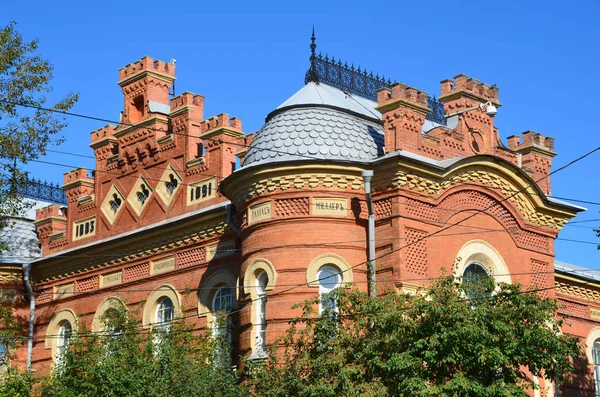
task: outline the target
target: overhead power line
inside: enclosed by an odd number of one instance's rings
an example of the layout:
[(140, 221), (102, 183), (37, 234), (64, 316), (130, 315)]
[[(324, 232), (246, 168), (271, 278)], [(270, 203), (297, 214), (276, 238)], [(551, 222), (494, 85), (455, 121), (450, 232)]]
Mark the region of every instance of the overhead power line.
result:
[[(2, 102), (17, 106), (32, 108), (39, 110), (57, 113), (69, 116), (82, 118), (130, 127), (134, 127), (138, 125), (131, 123), (126, 123), (94, 116), (48, 108), (43, 107), (33, 104), (21, 102), (11, 101), (0, 99), (0, 102)], [(552, 197), (561, 200), (565, 200), (583, 203), (593, 205), (600, 205), (600, 203), (592, 201), (567, 198), (556, 196), (550, 196), (542, 195), (545, 197)], [(168, 132), (169, 134), (183, 136), (198, 138), (198, 137), (190, 134), (175, 132), (149, 127), (142, 128), (153, 131)], [(289, 154), (288, 152), (279, 150), (272, 148), (256, 147), (253, 149), (260, 151), (268, 151), (281, 154)], [(321, 158), (308, 155), (296, 154), (297, 157), (315, 160), (324, 160)], [(58, 151), (54, 151), (58, 153), (74, 155), (80, 157), (96, 158), (96, 157)], [(236, 142), (232, 145), (248, 148), (251, 146), (245, 144)], [(212, 176), (217, 178), (224, 179), (224, 175), (216, 175), (204, 174), (207, 176)], [(354, 158), (348, 158), (341, 161), (353, 162)], [(377, 170), (395, 174), (395, 171), (382, 170)], [(204, 140), (213, 141), (217, 139), (211, 138), (204, 138)], [(540, 195), (539, 193), (530, 191), (529, 194)], [(81, 168), (74, 166), (68, 166), (75, 168)], [(120, 172), (118, 175), (123, 176)], [(170, 182), (168, 181), (160, 181), (163, 182)], [(549, 175), (553, 174), (553, 171)]]

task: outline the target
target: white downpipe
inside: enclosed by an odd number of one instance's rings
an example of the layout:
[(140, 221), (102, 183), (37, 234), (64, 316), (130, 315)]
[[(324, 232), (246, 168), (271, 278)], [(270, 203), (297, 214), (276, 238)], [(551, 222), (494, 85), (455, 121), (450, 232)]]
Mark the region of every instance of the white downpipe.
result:
[(31, 370), (32, 356), (34, 329), (35, 307), (35, 297), (31, 286), (30, 277), (31, 263), (23, 263), (23, 278), (26, 289), (29, 296), (30, 304), (30, 310), (29, 321), (27, 351), (26, 366), (26, 370), (29, 371)]
[(375, 223), (374, 212), (371, 194), (371, 181), (373, 177), (373, 170), (363, 170), (362, 175), (364, 183), (364, 188), (368, 211), (368, 258), (367, 267), (368, 283), (369, 297), (376, 297), (376, 275), (375, 268), (376, 270), (375, 257)]

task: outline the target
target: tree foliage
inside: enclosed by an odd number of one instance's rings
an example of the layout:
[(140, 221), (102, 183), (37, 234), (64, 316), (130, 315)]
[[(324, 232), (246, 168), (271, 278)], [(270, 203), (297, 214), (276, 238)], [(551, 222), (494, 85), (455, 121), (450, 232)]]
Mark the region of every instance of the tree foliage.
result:
[[(39, 40), (27, 41), (15, 29), (15, 23), (11, 22), (5, 27), (0, 27), (0, 214), (11, 216), (19, 213), (24, 207), (15, 193), (26, 185), (27, 179), (22, 166), (28, 162), (44, 155), (49, 144), (60, 143), (59, 133), (66, 125), (65, 119), (57, 114), (40, 108), (47, 108), (60, 111), (69, 111), (78, 99), (78, 95), (71, 93), (50, 105), (46, 95), (52, 91), (53, 65), (37, 53)], [(23, 103), (34, 107), (24, 108)]]
[(177, 397), (181, 396), (202, 397), (218, 397), (245, 396), (237, 374), (230, 366), (221, 365), (225, 360), (215, 358), (214, 351), (223, 351), (223, 340), (211, 338), (210, 333), (195, 330), (191, 325), (179, 320), (153, 330), (141, 328), (138, 320), (128, 314), (123, 307), (108, 310), (109, 316), (104, 318), (107, 330), (100, 332), (89, 332), (81, 326), (72, 338), (67, 351), (56, 361), (52, 372), (41, 378), (36, 378), (32, 372), (22, 372), (15, 367), (10, 367), (8, 371), (0, 380), (0, 396), (73, 397)]
[(373, 299), (356, 290), (337, 290), (338, 310), (319, 316), (314, 312), (317, 299), (302, 304), (303, 315), (292, 322), (291, 327), (281, 342), (283, 348), (271, 350), (269, 361), (251, 367), (248, 383), (254, 395), (273, 397), (286, 396), (475, 396), (527, 396), (526, 390), (535, 387), (530, 374), (547, 379), (559, 379), (573, 372), (572, 358), (581, 355), (577, 339), (560, 333), (562, 321), (554, 319), (557, 308), (555, 300), (522, 290), (519, 285), (499, 284), (493, 296), (467, 300), (463, 287), (451, 276), (441, 278), (415, 295), (392, 293)]
[(216, 348), (215, 344), (222, 342), (213, 340), (206, 332), (199, 333), (189, 324), (177, 321), (165, 327), (152, 330), (140, 328), (139, 321), (120, 310), (117, 316), (111, 317), (110, 332), (92, 333), (80, 330), (51, 377), (45, 381), (44, 389), (46, 394), (55, 397), (73, 397), (77, 396), (100, 397), (123, 397), (196, 396), (200, 397), (243, 396), (236, 373), (213, 363), (213, 352)]

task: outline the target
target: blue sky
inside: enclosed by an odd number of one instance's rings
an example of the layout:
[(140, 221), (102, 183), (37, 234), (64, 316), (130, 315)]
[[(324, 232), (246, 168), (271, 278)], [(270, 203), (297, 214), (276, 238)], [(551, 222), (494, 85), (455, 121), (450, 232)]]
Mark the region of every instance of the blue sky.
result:
[[(73, 112), (117, 120), (123, 105), (122, 93), (117, 85), (118, 69), (147, 55), (167, 61), (177, 59), (177, 90), (199, 93), (206, 97), (205, 117), (224, 112), (242, 119), (246, 134), (259, 129), (268, 113), (303, 86), (303, 78), (308, 65), (311, 26), (315, 25), (319, 50), (421, 89), (432, 95), (439, 95), (439, 81), (463, 73), (500, 88), (501, 107), (495, 121), (502, 138), (531, 129), (555, 138), (558, 155), (553, 162), (557, 168), (600, 144), (598, 93), (599, 34), (600, 1), (478, 1), (452, 2), (445, 1), (297, 2), (115, 1), (17, 1), (2, 4), (0, 26), (13, 20), (26, 39), (40, 38), (40, 53), (55, 64), (54, 93), (49, 96), (57, 98), (70, 91), (79, 92), (82, 97)], [(600, 152), (552, 176), (553, 195), (600, 202)], [(55, 150), (92, 156), (89, 133), (105, 123), (70, 117), (70, 126), (63, 132), (67, 142)], [(593, 244), (556, 241), (557, 259), (591, 268), (600, 268), (600, 253)], [(560, 234), (561, 238), (593, 242), (598, 241), (591, 227), (600, 226), (600, 221), (566, 226)], [(62, 184), (62, 176), (69, 168), (37, 163), (28, 167), (35, 176)], [(93, 159), (50, 153), (45, 160), (66, 165), (94, 167)], [(583, 205), (590, 209), (576, 218), (577, 222), (600, 218), (600, 205)]]

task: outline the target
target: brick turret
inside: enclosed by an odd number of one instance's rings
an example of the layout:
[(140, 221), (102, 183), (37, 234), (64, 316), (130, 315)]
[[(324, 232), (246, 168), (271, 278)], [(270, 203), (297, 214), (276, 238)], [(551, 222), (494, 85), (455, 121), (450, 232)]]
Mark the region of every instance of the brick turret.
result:
[(438, 99), (444, 103), (445, 114), (448, 119), (454, 116), (459, 117), (455, 131), (472, 141), (470, 136), (474, 132), (480, 135), (475, 139), (480, 141), (474, 150), (475, 154), (484, 152), (491, 153), (494, 147), (498, 145), (499, 140), (494, 128), (493, 116), (488, 115), (484, 109), (479, 106), (489, 102), (497, 108), (501, 106), (498, 97), (498, 87), (494, 85), (490, 86), (464, 74), (460, 74), (454, 77), (454, 80), (448, 79), (441, 81), (441, 95)]
[(122, 116), (122, 122), (130, 124), (134, 124), (145, 120), (162, 107), (169, 109), (169, 92), (175, 79), (175, 63), (168, 63), (145, 56), (140, 60), (132, 64), (129, 64), (119, 70), (119, 85), (121, 86), (124, 96), (124, 110)]
[(88, 177), (88, 170), (84, 168), (79, 168), (72, 171), (70, 171), (64, 174), (64, 183), (62, 187), (68, 199), (69, 207), (77, 203), (77, 200), (84, 196), (88, 196), (94, 193), (94, 182), (92, 178)]
[(52, 205), (36, 210), (36, 219), (34, 223), (40, 243), (42, 247), (42, 254), (45, 255), (52, 236), (57, 234), (66, 232), (67, 228), (67, 221), (66, 214), (61, 209), (59, 205), (53, 204)]
[(230, 117), (225, 112), (204, 121), (201, 125), (201, 133), (200, 138), (205, 142), (206, 148), (206, 159), (212, 170), (216, 169), (219, 175), (224, 176), (231, 174), (236, 166), (236, 154), (243, 141), (242, 123), (240, 119), (235, 117)]
[(513, 150), (521, 155), (521, 164), (523, 169), (535, 180), (542, 191), (546, 194), (551, 194), (550, 176), (549, 176), (552, 163), (552, 158), (557, 155), (554, 149), (554, 138), (548, 137), (533, 131), (526, 131), (522, 133), (522, 140), (517, 136), (510, 136), (508, 139), (509, 149)]
[(428, 94), (400, 83), (396, 83), (389, 89), (383, 89), (378, 92), (378, 105), (377, 109), (381, 112), (383, 116), (385, 135), (385, 148), (386, 152), (392, 152), (398, 150), (407, 150), (416, 153), (420, 145), (422, 128), (425, 122), (425, 117), (432, 110), (427, 107)]
[[(204, 112), (204, 96), (186, 92), (172, 99), (170, 104), (171, 116), (171, 125), (172, 131), (175, 135), (176, 143), (180, 142), (185, 149), (185, 158), (186, 162), (202, 156), (203, 152), (202, 148), (203, 142), (199, 139), (200, 129), (200, 125), (203, 120)], [(183, 134), (186, 136), (177, 135), (178, 134)]]

